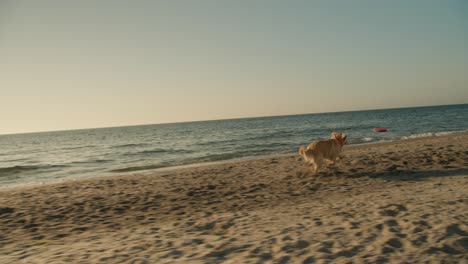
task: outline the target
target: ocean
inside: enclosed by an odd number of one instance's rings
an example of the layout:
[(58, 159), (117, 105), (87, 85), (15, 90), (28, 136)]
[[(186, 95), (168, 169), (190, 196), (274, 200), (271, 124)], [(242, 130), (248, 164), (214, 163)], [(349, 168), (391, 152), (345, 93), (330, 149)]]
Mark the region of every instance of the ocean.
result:
[[(121, 127), (4, 135), (0, 135), (0, 187), (16, 185), (40, 183), (122, 173), (130, 174), (134, 172), (177, 166), (236, 159), (245, 159), (265, 155), (295, 153), (300, 146), (316, 140), (329, 138), (333, 131), (348, 133), (349, 144), (371, 144), (376, 142), (402, 140), (412, 138), (444, 135), (468, 131), (468, 104), (458, 105), (374, 110), (298, 115), (236, 119), (166, 124)], [(375, 133), (373, 127), (384, 127), (389, 130), (385, 133)]]

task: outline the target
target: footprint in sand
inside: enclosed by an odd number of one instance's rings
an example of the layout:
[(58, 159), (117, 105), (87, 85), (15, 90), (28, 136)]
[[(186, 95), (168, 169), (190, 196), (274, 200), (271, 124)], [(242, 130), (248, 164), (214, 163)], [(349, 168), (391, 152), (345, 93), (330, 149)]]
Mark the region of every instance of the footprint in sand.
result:
[(5, 214), (9, 214), (14, 212), (15, 210), (14, 208), (4, 207), (5, 208), (0, 208), (0, 215)]
[(297, 242), (293, 243), (288, 243), (281, 248), (281, 252), (282, 251), (286, 253), (291, 253), (297, 250), (305, 249), (305, 248), (309, 247), (310, 243), (308, 241), (304, 240), (298, 240)]
[(383, 216), (389, 216), (394, 217), (401, 213), (402, 212), (407, 211), (407, 209), (405, 206), (398, 204), (388, 204), (388, 205), (381, 207), (379, 207), (379, 209), (384, 209), (378, 213)]
[(234, 253), (238, 253), (246, 251), (253, 245), (249, 244), (241, 245), (236, 245), (228, 246), (227, 244), (223, 244), (212, 251), (206, 255), (205, 254), (205, 258), (207, 258), (209, 264), (213, 261), (209, 261), (210, 259), (223, 260), (230, 254)]

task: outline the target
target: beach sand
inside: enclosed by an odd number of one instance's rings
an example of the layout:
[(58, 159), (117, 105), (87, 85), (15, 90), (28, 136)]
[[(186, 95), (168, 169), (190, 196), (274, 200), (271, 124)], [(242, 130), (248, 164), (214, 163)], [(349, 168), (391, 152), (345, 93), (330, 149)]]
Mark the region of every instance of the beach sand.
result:
[(454, 135), (359, 146), (345, 146), (344, 157), (338, 162), (336, 171), (330, 170), (314, 177), (296, 154), (270, 157), (133, 175), (106, 177), (32, 187), (19, 187), (0, 190), (0, 263), (279, 263), (468, 263), (468, 134)]

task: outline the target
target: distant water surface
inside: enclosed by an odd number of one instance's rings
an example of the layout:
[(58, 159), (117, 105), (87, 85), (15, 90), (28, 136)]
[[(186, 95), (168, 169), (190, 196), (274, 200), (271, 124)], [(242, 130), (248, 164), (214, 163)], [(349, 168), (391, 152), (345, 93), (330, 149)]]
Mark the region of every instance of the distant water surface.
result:
[[(394, 109), (299, 115), (195, 122), (79, 130), (9, 135), (0, 135), (0, 186), (8, 186), (13, 184), (34, 183), (65, 178), (131, 172), (174, 166), (275, 154), (295, 152), (300, 145), (304, 145), (314, 140), (328, 138), (332, 131), (343, 131), (347, 133), (351, 144), (359, 144), (398, 140), (426, 136), (435, 136), (468, 131), (468, 105), (458, 105)], [(373, 127), (384, 127), (390, 130), (386, 133), (373, 133)]]

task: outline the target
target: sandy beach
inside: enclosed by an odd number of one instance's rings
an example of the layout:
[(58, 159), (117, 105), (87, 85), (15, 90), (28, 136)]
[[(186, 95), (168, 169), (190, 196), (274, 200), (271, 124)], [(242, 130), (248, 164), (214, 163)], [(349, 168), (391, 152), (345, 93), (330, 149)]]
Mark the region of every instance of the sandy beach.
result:
[(311, 176), (310, 170), (296, 154), (132, 175), (106, 177), (32, 187), (18, 187), (0, 190), (0, 263), (339, 263), (468, 263), (468, 133), (455, 135), (407, 140), (397, 142), (355, 146), (345, 146), (343, 158), (338, 162), (337, 169), (326, 171), (317, 176)]

